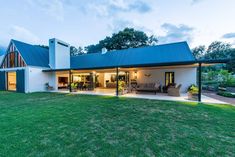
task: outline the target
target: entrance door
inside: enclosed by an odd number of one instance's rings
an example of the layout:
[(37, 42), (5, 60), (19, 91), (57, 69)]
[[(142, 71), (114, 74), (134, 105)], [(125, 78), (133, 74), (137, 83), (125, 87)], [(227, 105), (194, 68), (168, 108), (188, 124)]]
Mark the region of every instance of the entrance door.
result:
[(16, 91), (16, 72), (8, 72), (7, 75), (7, 90), (12, 91)]

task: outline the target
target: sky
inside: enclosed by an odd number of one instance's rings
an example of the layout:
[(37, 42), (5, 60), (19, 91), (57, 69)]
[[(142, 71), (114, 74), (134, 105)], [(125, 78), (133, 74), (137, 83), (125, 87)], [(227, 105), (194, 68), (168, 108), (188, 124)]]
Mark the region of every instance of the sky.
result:
[(100, 40), (127, 27), (131, 27), (145, 32), (149, 35), (155, 35), (159, 40), (159, 44), (184, 41), (188, 42), (191, 48), (200, 45), (208, 45), (213, 41), (217, 40), (229, 42), (235, 45), (235, 8), (235, 0), (7, 0), (0, 0), (0, 46), (7, 47), (11, 38), (33, 44), (41, 44), (48, 45), (48, 40), (55, 37), (75, 46), (85, 46), (96, 43)]

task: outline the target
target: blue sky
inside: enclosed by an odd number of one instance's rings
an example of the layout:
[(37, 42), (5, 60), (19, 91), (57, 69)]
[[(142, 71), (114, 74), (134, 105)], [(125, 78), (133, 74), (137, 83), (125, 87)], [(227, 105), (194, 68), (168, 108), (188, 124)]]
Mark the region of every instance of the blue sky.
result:
[(0, 0), (0, 17), (1, 21), (0, 28), (0, 45), (7, 46), (11, 38), (20, 40), (34, 44), (47, 44), (49, 38), (56, 37), (76, 46), (84, 46), (96, 43), (101, 39), (117, 31), (126, 27), (132, 27), (147, 32), (147, 34), (153, 34), (157, 36), (160, 43), (166, 43), (187, 40), (192, 47), (202, 44), (207, 45), (215, 40), (227, 41), (235, 45), (235, 22), (234, 18), (235, 14), (235, 0), (98, 0), (19, 0), (7, 0), (9, 1)]

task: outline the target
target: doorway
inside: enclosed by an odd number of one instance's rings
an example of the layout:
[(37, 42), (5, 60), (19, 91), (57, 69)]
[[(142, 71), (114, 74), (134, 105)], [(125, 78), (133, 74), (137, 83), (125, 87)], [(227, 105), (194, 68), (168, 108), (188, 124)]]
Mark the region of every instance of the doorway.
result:
[(10, 91), (16, 91), (17, 87), (16, 89), (16, 72), (7, 72), (7, 90)]

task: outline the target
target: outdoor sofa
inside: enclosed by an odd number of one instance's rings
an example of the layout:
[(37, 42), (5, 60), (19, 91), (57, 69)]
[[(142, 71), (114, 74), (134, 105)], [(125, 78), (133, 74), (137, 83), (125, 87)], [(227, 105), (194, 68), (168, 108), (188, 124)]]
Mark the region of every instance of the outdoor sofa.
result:
[(154, 92), (156, 95), (157, 92), (161, 92), (161, 85), (158, 83), (138, 83), (136, 90), (138, 92)]

